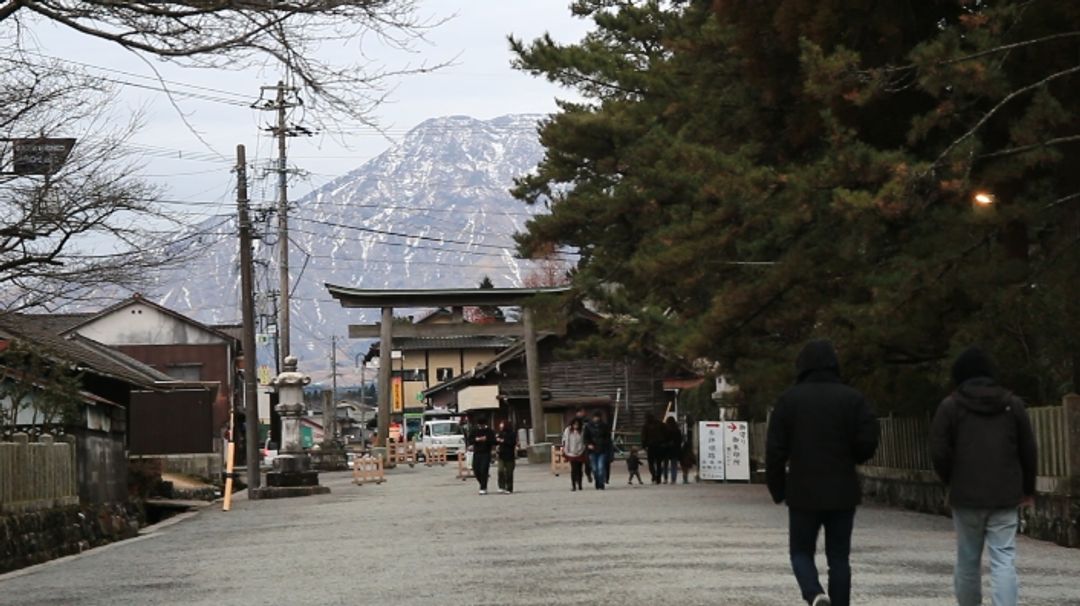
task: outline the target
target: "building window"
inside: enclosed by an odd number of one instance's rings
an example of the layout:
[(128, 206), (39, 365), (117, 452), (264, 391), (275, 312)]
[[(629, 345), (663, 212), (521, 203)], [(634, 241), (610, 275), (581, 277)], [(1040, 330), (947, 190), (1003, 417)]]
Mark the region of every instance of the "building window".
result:
[(454, 372), (453, 368), (438, 368), (437, 371), (437, 378), (436, 376), (438, 382), (443, 382), (451, 380), (454, 376)]
[(189, 364), (182, 364), (168, 365), (165, 370), (165, 373), (174, 378), (181, 381), (191, 381), (196, 382), (202, 380), (202, 364), (194, 363)]
[(425, 369), (408, 369), (401, 372), (404, 381), (409, 382), (426, 382), (427, 378), (427, 374)]

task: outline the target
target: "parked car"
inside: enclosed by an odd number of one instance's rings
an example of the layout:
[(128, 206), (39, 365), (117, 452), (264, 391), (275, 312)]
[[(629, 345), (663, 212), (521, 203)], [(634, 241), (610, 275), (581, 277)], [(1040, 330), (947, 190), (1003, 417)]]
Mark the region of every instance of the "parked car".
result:
[(264, 443), (263, 447), (261, 450), (261, 465), (264, 466), (273, 467), (273, 463), (279, 454), (279, 446), (277, 442), (267, 439)]

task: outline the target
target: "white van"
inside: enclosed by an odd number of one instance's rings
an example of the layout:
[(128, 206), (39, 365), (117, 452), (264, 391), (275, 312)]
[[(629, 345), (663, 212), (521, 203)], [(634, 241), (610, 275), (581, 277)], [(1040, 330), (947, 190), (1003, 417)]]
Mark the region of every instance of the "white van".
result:
[(420, 449), (430, 447), (445, 446), (449, 457), (455, 457), (458, 452), (466, 450), (465, 436), (462, 426), (456, 421), (449, 419), (432, 419), (424, 422), (420, 443)]

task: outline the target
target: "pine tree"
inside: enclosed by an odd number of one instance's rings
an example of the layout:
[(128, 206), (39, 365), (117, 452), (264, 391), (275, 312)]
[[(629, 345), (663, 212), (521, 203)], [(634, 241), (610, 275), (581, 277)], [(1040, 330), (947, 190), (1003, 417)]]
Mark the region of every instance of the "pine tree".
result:
[[(791, 362), (800, 343), (818, 335), (837, 341), (848, 377), (869, 392), (883, 410), (926, 410), (942, 396), (947, 360), (964, 345), (979, 340), (999, 354), (1006, 382), (1037, 402), (1050, 402), (1073, 384), (1079, 366), (1080, 302), (1073, 282), (1080, 208), (1080, 162), (1080, 122), (1073, 102), (1080, 87), (1080, 7), (1069, 3), (983, 2), (878, 3), (865, 9), (840, 0), (773, 0), (749, 3), (577, 1), (571, 9), (596, 25), (578, 44), (511, 40), (520, 68), (576, 89), (586, 100), (562, 105), (540, 130), (547, 153), (535, 172), (520, 179), (513, 193), (527, 203), (549, 203), (552, 213), (531, 220), (518, 245), (527, 254), (557, 246), (581, 251), (574, 286), (623, 322), (621, 341), (603, 345), (629, 350), (655, 344), (691, 358), (708, 357), (734, 375), (751, 403), (763, 409), (792, 377)], [(996, 202), (984, 208), (971, 202), (977, 193), (991, 194)]]

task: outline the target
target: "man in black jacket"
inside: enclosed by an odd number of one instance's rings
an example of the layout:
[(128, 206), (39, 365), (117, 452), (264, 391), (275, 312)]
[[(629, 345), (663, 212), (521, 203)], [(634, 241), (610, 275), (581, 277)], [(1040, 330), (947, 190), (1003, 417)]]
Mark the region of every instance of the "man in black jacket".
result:
[(1036, 442), (1024, 403), (1016, 396), (996, 384), (994, 364), (988, 355), (978, 348), (970, 348), (958, 357), (952, 369), (956, 390), (938, 406), (931, 428), (931, 453), (936, 473), (949, 488), (949, 497), (958, 543), (954, 588), (959, 606), (981, 605), (981, 561), (984, 544), (990, 555), (993, 606), (1016, 606), (1018, 594), (1015, 560), (1015, 536), (1019, 525), (1018, 506), (1029, 506), (1033, 501), (1037, 469)]
[[(768, 487), (775, 503), (787, 502), (789, 509), (789, 543), (791, 564), (804, 599), (814, 606), (849, 606), (851, 585), (850, 550), (855, 509), (862, 499), (855, 466), (873, 457), (878, 441), (878, 424), (873, 411), (859, 392), (841, 382), (837, 355), (830, 341), (817, 340), (806, 344), (796, 360), (797, 383), (780, 396), (769, 421), (766, 449), (766, 466)], [(829, 581), (827, 595), (822, 587), (814, 560), (817, 535), (824, 526)]]
[(479, 484), (479, 495), (486, 495), (489, 476), (492, 450), (496, 445), (496, 437), (494, 432), (488, 424), (486, 417), (479, 417), (476, 422), (476, 427), (468, 434), (467, 445), (473, 454), (472, 465), (473, 472)]
[(595, 411), (591, 420), (585, 426), (583, 438), (593, 471), (593, 477), (596, 489), (604, 491), (607, 481), (607, 472), (609, 458), (612, 448), (611, 428), (604, 420), (601, 412)]

